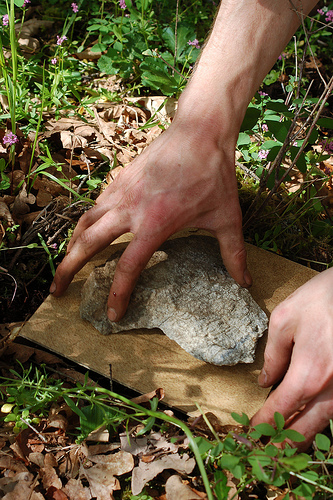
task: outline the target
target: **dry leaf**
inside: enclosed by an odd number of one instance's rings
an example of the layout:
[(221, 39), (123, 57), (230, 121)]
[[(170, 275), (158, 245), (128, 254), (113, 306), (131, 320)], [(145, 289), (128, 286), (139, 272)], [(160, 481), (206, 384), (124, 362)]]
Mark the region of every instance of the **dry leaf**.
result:
[(58, 489), (62, 489), (62, 483), (56, 472), (54, 468), (50, 466), (47, 466), (40, 469), (43, 485), (46, 490), (52, 486), (53, 486)]
[(195, 462), (194, 458), (190, 458), (187, 454), (181, 456), (178, 454), (164, 456), (150, 463), (139, 462), (139, 466), (133, 469), (131, 486), (132, 484), (132, 491), (133, 495), (139, 495), (147, 482), (151, 480), (166, 469), (171, 469), (183, 474), (188, 474), (192, 472), (195, 466)]
[(179, 446), (174, 443), (169, 442), (161, 433), (157, 432), (152, 432), (149, 436), (139, 437), (130, 437), (124, 433), (119, 435), (121, 443), (121, 449), (125, 451), (130, 453), (135, 456), (140, 455), (154, 454), (161, 452), (175, 452), (179, 450)]
[(169, 500), (198, 500), (196, 499), (202, 500), (202, 497), (196, 493), (187, 485), (182, 482), (181, 477), (177, 475), (173, 475), (168, 478), (165, 485), (166, 495), (166, 499)]
[(113, 471), (108, 469), (108, 467), (99, 464), (93, 466), (89, 468), (84, 468), (82, 464), (80, 467), (80, 477), (85, 477), (89, 483), (91, 493), (93, 497), (97, 497), (97, 500), (110, 500), (110, 498), (113, 498), (113, 491), (120, 489), (119, 481), (113, 475)]
[(27, 194), (26, 184), (25, 181), (19, 193), (15, 198), (13, 205), (10, 207), (14, 219), (18, 219), (21, 216), (31, 211), (29, 205), (35, 204), (36, 197), (31, 193)]
[(132, 402), (140, 405), (143, 403), (149, 402), (151, 400), (155, 397), (157, 397), (159, 402), (160, 401), (164, 398), (165, 394), (163, 388), (159, 388), (154, 391), (139, 396), (131, 399)]
[(44, 467), (44, 454), (40, 452), (33, 452), (28, 455), (28, 457), (29, 461), (41, 468)]
[(86, 456), (88, 457), (96, 455), (108, 453), (108, 452), (113, 451), (120, 448), (120, 443), (110, 443), (106, 444), (98, 444), (87, 447), (87, 454)]
[(25, 500), (29, 499), (40, 500), (44, 499), (43, 495), (39, 496), (34, 495), (33, 492), (31, 495), (31, 484), (33, 480), (33, 475), (27, 472), (17, 474), (14, 477), (10, 478), (12, 482), (11, 486), (11, 490), (3, 496), (2, 500)]
[(69, 131), (65, 130), (60, 132), (60, 137), (63, 147), (64, 148), (69, 149), (78, 148), (82, 148), (87, 147), (88, 143), (87, 139), (81, 136), (76, 135)]
[(63, 491), (58, 489), (53, 486), (51, 486), (47, 491), (46, 496), (47, 500), (68, 500), (68, 497)]
[(74, 54), (73, 55), (77, 58), (81, 60), (85, 60), (83, 59), (90, 60), (95, 60), (99, 59), (102, 53), (100, 52), (94, 52), (90, 49), (92, 48), (86, 48), (85, 50)]
[(102, 455), (91, 455), (89, 452), (88, 456), (89, 460), (94, 463), (106, 466), (109, 471), (114, 475), (118, 476), (129, 472), (133, 470), (134, 464), (134, 460), (132, 454), (124, 451), (120, 451), (114, 454)]
[(68, 481), (66, 485), (62, 490), (67, 496), (69, 500), (90, 500), (91, 496), (88, 488), (83, 486), (81, 481), (73, 478)]

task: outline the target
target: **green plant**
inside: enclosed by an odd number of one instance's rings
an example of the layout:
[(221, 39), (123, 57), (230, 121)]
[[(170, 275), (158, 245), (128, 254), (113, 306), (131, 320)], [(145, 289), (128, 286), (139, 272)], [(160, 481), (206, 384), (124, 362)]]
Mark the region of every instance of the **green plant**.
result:
[(277, 487), (288, 488), (288, 494), (284, 497), (289, 499), (289, 493), (293, 493), (296, 497), (301, 496), (306, 499), (311, 499), (315, 493), (317, 498), (326, 498), (327, 493), (333, 493), (331, 475), (321, 473), (322, 468), (333, 464), (330, 439), (321, 433), (316, 436), (316, 444), (315, 461), (306, 453), (297, 453), (296, 449), (287, 444), (282, 449), (279, 444), (287, 440), (295, 442), (302, 442), (304, 437), (292, 429), (284, 429), (285, 422), (282, 414), (274, 413), (275, 427), (269, 424), (264, 423), (251, 427), (249, 419), (245, 414), (240, 415), (233, 413), (234, 419), (243, 426), (244, 431), (239, 433), (231, 432), (222, 440), (208, 441), (201, 437), (195, 438), (208, 472), (212, 473), (214, 477), (214, 492), (218, 500), (224, 500), (228, 498), (229, 487), (227, 485), (227, 477), (224, 471), (229, 471), (238, 483), (237, 489), (239, 493), (259, 482)]
[(108, 51), (100, 56), (98, 63), (99, 70), (107, 74), (116, 74), (132, 85), (138, 80), (140, 86), (148, 87), (165, 95), (177, 95), (185, 86), (190, 69), (194, 64), (199, 54), (198, 43), (196, 39), (196, 26), (189, 22), (192, 18), (186, 18), (186, 22), (181, 20), (182, 12), (176, 12), (176, 6), (170, 5), (168, 18), (170, 14), (170, 10), (174, 8), (172, 22), (161, 22), (157, 17), (154, 9), (158, 7), (152, 0), (136, 0), (136, 2), (126, 2), (126, 10), (116, 8), (114, 13), (105, 13), (100, 17), (95, 17), (89, 21), (87, 29), (90, 34), (98, 34), (98, 41), (91, 50), (98, 52)]
[(199, 468), (207, 494), (208, 500), (214, 500), (207, 474), (196, 442), (192, 433), (185, 423), (178, 419), (157, 410), (157, 401), (153, 399), (151, 403), (151, 409), (144, 408), (122, 396), (100, 387), (88, 386), (88, 372), (86, 375), (84, 384), (77, 382), (75, 387), (65, 388), (62, 381), (48, 376), (43, 365), (41, 371), (37, 368), (33, 369), (31, 365), (28, 369), (22, 368), (22, 375), (11, 368), (12, 379), (0, 377), (1, 384), (0, 388), (6, 399), (6, 406), (2, 406), (2, 412), (7, 411), (6, 421), (14, 421), (16, 431), (30, 424), (37, 414), (37, 418), (44, 414), (51, 403), (60, 399), (64, 400), (71, 410), (78, 415), (80, 422), (79, 434), (77, 438), (80, 443), (89, 433), (104, 424), (116, 428), (120, 423), (132, 420), (136, 420), (143, 423), (146, 432), (152, 428), (157, 419), (174, 425), (182, 430), (188, 438)]

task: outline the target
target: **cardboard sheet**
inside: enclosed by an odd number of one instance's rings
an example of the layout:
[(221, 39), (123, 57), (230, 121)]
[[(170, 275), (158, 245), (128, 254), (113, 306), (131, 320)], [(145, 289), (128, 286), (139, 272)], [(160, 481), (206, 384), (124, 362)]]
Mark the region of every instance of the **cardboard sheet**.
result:
[[(23, 328), (21, 335), (77, 363), (109, 377), (109, 365), (111, 364), (114, 379), (124, 385), (143, 393), (162, 387), (165, 392), (165, 402), (190, 414), (197, 414), (196, 401), (203, 410), (213, 412), (225, 423), (233, 423), (230, 413), (234, 411), (244, 412), (250, 416), (260, 408), (268, 394), (268, 390), (260, 388), (257, 384), (257, 378), (263, 363), (263, 355), (266, 336), (261, 338), (258, 345), (255, 362), (251, 364), (241, 364), (231, 367), (219, 367), (207, 364), (194, 358), (158, 330), (140, 331), (103, 336), (88, 322), (81, 320), (79, 310), (81, 288), (85, 280), (95, 266), (103, 265), (108, 257), (129, 239), (129, 235), (124, 235), (107, 249), (94, 258), (79, 272), (63, 297), (56, 299), (50, 295)], [(247, 245), (249, 268), (254, 279), (254, 284), (250, 290), (253, 297), (268, 315), (275, 306), (301, 285), (315, 275), (315, 271), (253, 246)]]

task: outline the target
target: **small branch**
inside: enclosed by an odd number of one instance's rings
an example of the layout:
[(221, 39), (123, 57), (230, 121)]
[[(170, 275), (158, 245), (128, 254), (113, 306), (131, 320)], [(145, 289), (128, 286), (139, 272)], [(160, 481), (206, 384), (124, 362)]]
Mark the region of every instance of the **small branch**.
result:
[(34, 427), (29, 423), (22, 417), (20, 417), (20, 420), (28, 426), (31, 430), (35, 432), (40, 439), (45, 443), (47, 443), (47, 439)]
[(176, 10), (175, 29), (175, 44), (174, 57), (174, 61), (173, 76), (174, 76), (175, 69), (176, 65), (177, 57), (178, 48), (177, 50), (178, 40), (178, 24), (179, 6), (180, 0), (177, 0), (176, 6)]

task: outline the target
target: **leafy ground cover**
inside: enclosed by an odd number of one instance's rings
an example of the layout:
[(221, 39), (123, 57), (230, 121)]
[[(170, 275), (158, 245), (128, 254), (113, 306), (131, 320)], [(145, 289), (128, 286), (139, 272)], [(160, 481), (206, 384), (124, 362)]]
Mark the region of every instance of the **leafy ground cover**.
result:
[[(89, 207), (106, 184), (170, 124), (178, 97), (187, 81), (212, 20), (217, 5), (205, 0), (174, 2), (145, 0), (48, 2), (14, 0), (0, 4), (0, 54), (1, 79), (0, 102), (0, 313), (3, 323), (24, 322), (46, 297), (52, 276), (78, 218)], [(0, 467), (3, 472), (0, 483), (3, 498), (93, 498), (219, 498), (265, 498), (267, 494), (282, 498), (327, 498), (332, 495), (330, 434), (317, 436), (312, 455), (300, 454), (288, 446), (284, 451), (275, 446), (285, 438), (302, 439), (283, 430), (283, 418), (276, 414), (276, 425), (251, 428), (247, 417), (234, 415), (239, 427), (224, 428), (210, 415), (188, 424), (156, 408), (160, 394), (149, 395), (141, 406), (75, 373), (75, 383), (59, 372), (62, 362), (55, 359), (53, 372), (40, 364), (53, 365), (47, 355), (34, 353), (4, 337), (3, 346), (10, 361), (1, 363), (3, 394)], [(332, 221), (333, 124), (332, 113), (332, 37), (333, 3), (320, 2), (280, 57), (249, 106), (237, 144), (236, 163), (246, 240), (322, 271), (332, 263)], [(101, 445), (102, 437), (88, 435), (102, 425), (107, 429), (109, 442)], [(103, 471), (110, 466), (110, 478), (106, 491), (98, 490), (106, 481)], [(188, 484), (176, 479), (167, 480), (178, 471)], [(137, 454), (128, 451), (127, 442), (133, 440)], [(141, 472), (141, 490), (133, 480)], [(21, 360), (22, 366), (14, 366), (14, 358)]]

